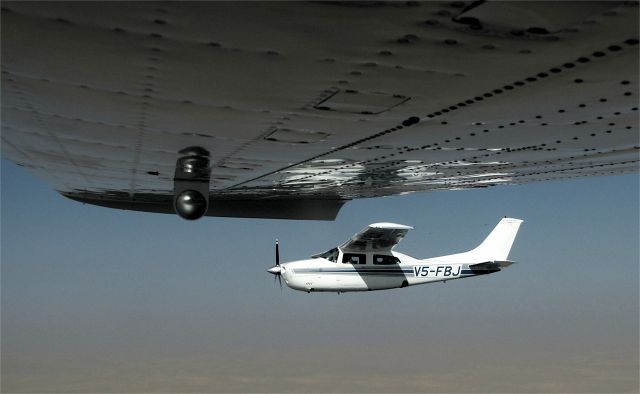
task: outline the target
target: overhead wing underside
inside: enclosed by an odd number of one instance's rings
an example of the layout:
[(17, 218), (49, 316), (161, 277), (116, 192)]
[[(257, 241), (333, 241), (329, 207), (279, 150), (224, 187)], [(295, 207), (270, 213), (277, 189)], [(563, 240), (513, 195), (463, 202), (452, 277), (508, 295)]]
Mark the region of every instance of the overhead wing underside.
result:
[(356, 198), (395, 195), (423, 191), (463, 189), (638, 171), (638, 2), (428, 2), (282, 3), (2, 2), (2, 154), (50, 183), (62, 194), (79, 201), (116, 208), (172, 213), (177, 164), (185, 148), (196, 147), (207, 153), (208, 215), (310, 219), (333, 219), (344, 202)]
[(368, 226), (356, 234), (349, 240), (340, 246), (340, 249), (344, 251), (390, 251), (395, 245), (399, 243), (406, 234), (413, 227), (391, 223), (376, 223)]

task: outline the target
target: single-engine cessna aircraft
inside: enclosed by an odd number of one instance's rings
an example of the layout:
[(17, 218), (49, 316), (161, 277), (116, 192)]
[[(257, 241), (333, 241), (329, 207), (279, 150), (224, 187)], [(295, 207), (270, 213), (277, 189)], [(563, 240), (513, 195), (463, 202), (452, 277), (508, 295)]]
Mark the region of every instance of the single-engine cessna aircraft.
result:
[(286, 284), (293, 289), (309, 292), (315, 291), (336, 292), (382, 290), (469, 277), (497, 272), (514, 262), (506, 260), (522, 220), (510, 218), (503, 218), (485, 240), (476, 248), (467, 252), (424, 259), (417, 259), (392, 250), (412, 227), (393, 223), (377, 223), (369, 225), (340, 246), (323, 253), (315, 255), (309, 259), (280, 264), (278, 243), (276, 241), (276, 265), (266, 270), (276, 276), (280, 282), (283, 277)]

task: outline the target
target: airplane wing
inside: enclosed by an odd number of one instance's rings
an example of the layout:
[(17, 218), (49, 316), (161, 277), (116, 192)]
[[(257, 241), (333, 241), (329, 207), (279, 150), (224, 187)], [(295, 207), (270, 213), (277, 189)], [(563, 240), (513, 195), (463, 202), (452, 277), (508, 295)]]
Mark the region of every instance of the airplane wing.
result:
[(399, 243), (409, 230), (414, 228), (405, 225), (390, 223), (375, 223), (368, 226), (356, 234), (348, 241), (340, 245), (340, 249), (350, 251), (390, 251), (395, 245)]
[(48, 182), (64, 196), (86, 203), (115, 208), (166, 213), (177, 211), (184, 216), (197, 215), (333, 220), (344, 203), (352, 199), (441, 190), (460, 190), (638, 171), (638, 3), (633, 1), (523, 2), (383, 2), (21, 2), (3, 1), (1, 31), (2, 85), (2, 156)]

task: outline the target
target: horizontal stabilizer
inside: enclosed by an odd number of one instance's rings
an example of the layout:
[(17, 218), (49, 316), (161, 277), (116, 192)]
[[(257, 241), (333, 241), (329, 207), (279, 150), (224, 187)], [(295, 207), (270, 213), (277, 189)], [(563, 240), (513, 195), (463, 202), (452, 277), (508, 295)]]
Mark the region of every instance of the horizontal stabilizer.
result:
[(470, 268), (476, 270), (474, 269), (483, 270), (483, 269), (490, 270), (495, 270), (495, 269), (499, 270), (502, 268), (508, 267), (516, 262), (505, 260), (503, 261), (491, 261), (474, 264), (469, 265)]
[(474, 275), (483, 275), (501, 271), (502, 268), (509, 266), (514, 263), (511, 261), (490, 261), (486, 262), (474, 264), (469, 265), (469, 269), (471, 270)]

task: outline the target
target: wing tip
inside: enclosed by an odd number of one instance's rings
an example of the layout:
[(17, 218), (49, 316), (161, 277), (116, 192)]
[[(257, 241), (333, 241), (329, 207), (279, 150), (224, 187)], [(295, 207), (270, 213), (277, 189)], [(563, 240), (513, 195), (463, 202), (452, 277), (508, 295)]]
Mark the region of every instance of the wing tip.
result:
[(412, 228), (414, 227), (395, 223), (385, 222), (380, 222), (378, 223), (374, 223), (369, 225), (368, 227), (372, 228), (389, 229), (410, 230), (414, 229)]
[(501, 221), (515, 223), (520, 223), (524, 222), (524, 220), (516, 218), (506, 217), (506, 216), (502, 218)]

